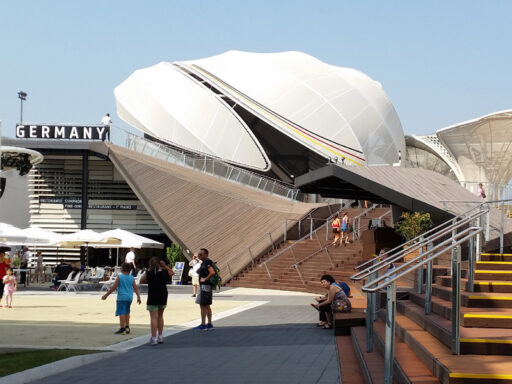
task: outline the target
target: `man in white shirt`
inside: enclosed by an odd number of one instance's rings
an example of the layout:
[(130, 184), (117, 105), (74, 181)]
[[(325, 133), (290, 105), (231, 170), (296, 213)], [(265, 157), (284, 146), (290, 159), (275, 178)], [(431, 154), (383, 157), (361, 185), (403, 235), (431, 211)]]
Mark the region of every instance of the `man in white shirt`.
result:
[(135, 274), (136, 267), (135, 260), (135, 256), (134, 249), (135, 248), (131, 247), (129, 252), (126, 254), (125, 259), (125, 263), (127, 263), (131, 265), (131, 269), (130, 273), (133, 274)]
[(110, 140), (110, 126), (112, 123), (112, 121), (108, 112), (102, 119), (101, 122), (101, 124), (105, 126), (107, 130), (106, 136), (107, 134), (107, 140)]
[(30, 260), (31, 258), (31, 254), (28, 248), (29, 247), (23, 246), (22, 250), (20, 254), (21, 263), (20, 264), (20, 269), (24, 269), (25, 271), (21, 271), (20, 274), (20, 286), (22, 283), (25, 287), (27, 282), (26, 279), (27, 272), (26, 271), (28, 269)]
[(110, 114), (108, 113), (102, 118), (101, 123), (103, 125), (110, 126), (112, 123), (112, 119), (111, 121)]

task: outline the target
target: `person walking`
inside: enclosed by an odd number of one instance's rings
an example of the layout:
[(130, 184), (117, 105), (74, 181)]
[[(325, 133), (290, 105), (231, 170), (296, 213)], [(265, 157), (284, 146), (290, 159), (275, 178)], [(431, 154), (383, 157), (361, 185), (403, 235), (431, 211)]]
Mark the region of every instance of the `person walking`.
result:
[(192, 297), (196, 297), (199, 284), (199, 276), (198, 271), (201, 265), (201, 262), (198, 257), (197, 254), (193, 254), (193, 258), (189, 263), (190, 270), (189, 274), (192, 279), (193, 290), (193, 294)]
[(341, 222), (339, 217), (338, 214), (336, 214), (331, 225), (332, 225), (333, 235), (334, 233), (334, 239), (332, 244), (334, 247), (338, 247), (339, 245), (340, 238), (341, 234)]
[(140, 281), (141, 284), (148, 284), (148, 288), (147, 309), (150, 315), (150, 323), (151, 333), (150, 344), (153, 345), (161, 344), (164, 342), (163, 337), (163, 329), (164, 323), (163, 314), (166, 307), (168, 298), (167, 283), (170, 283), (174, 274), (173, 270), (157, 257), (152, 257), (149, 262), (149, 268), (141, 278)]
[(106, 300), (109, 295), (117, 289), (116, 311), (115, 316), (119, 316), (120, 324), (120, 329), (114, 333), (125, 335), (130, 333), (130, 328), (129, 324), (130, 318), (130, 309), (133, 298), (133, 292), (135, 292), (137, 297), (137, 303), (141, 305), (141, 299), (139, 291), (133, 276), (130, 273), (130, 265), (124, 262), (121, 266), (121, 272), (117, 277), (112, 287), (102, 296), (102, 300)]
[(11, 308), (12, 308), (12, 299), (14, 291), (16, 291), (17, 287), (17, 285), (16, 278), (13, 273), (13, 269), (11, 267), (7, 268), (6, 274), (2, 279), (3, 285), (4, 283), (6, 298), (6, 307)]
[[(213, 291), (212, 286), (209, 282), (209, 279), (215, 275), (215, 270), (213, 266), (213, 262), (208, 258), (209, 254), (208, 250), (202, 247), (198, 253), (198, 257), (201, 261), (201, 265), (198, 271), (199, 277), (199, 292), (196, 298), (196, 304), (200, 305), (201, 324), (194, 328), (196, 330), (206, 330), (213, 329), (212, 320), (212, 313), (211, 308)], [(208, 319), (208, 323), (206, 323), (206, 319)]]
[(128, 263), (130, 266), (130, 274), (135, 275), (136, 273), (136, 268), (134, 247), (131, 247), (129, 252), (126, 254), (125, 259), (125, 263)]
[(28, 248), (29, 247), (23, 246), (22, 249), (20, 257), (21, 261), (19, 268), (23, 270), (24, 271), (20, 271), (20, 284), (22, 284), (26, 287), (26, 279), (28, 267), (31, 256), (31, 254)]
[(478, 186), (477, 192), (477, 196), (483, 199), (487, 198), (486, 197), (486, 194), (482, 183), (479, 183)]
[(31, 282), (34, 283), (38, 281), (40, 276), (41, 278), (41, 282), (44, 283), (46, 282), (46, 278), (44, 272), (45, 266), (44, 268), (42, 252), (39, 249), (36, 253), (36, 266), (34, 274), (31, 278)]
[(341, 220), (341, 234), (340, 245), (344, 243), (345, 245), (349, 244), (349, 222), (348, 213), (344, 211), (343, 217)]
[(0, 307), (2, 306), (1, 303), (3, 297), (4, 291), (4, 286), (3, 279), (5, 275), (6, 277), (7, 271), (7, 270), (11, 265), (10, 261), (6, 256), (6, 251), (10, 251), (12, 249), (3, 243), (0, 243)]

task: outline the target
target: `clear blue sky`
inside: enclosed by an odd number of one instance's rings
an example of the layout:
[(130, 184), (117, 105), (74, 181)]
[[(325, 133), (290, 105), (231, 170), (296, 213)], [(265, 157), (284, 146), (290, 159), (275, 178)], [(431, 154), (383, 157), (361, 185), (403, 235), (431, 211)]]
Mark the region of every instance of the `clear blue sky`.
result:
[(116, 125), (127, 127), (116, 115), (113, 89), (135, 70), (164, 61), (186, 60), (205, 57), (233, 49), (261, 52), (302, 51), (333, 65), (357, 68), (381, 83), (396, 108), (406, 133), (425, 134), (446, 126), (500, 110), (512, 108), (512, 22), (512, 1), (358, 1), (327, 0), (305, 1), (278, 0), (240, 1), (190, 1), (26, 0), (21, 1), (1, 1), (0, 9), (0, 118), (3, 122), (3, 135), (13, 137), (15, 124), (19, 121), (20, 107), (16, 92), (23, 90), (29, 94), (23, 110), (26, 122), (97, 123), (106, 112), (110, 112)]

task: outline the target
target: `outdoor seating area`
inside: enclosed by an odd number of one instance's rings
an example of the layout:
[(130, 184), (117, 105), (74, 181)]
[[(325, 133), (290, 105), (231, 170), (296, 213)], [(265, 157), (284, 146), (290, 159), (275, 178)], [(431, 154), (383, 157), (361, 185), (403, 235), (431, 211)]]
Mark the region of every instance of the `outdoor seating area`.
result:
[[(40, 278), (44, 277), (44, 284), (54, 281), (52, 287), (59, 291), (76, 292), (82, 290), (92, 290), (107, 291), (114, 283), (119, 272), (120, 260), (120, 249), (138, 249), (145, 248), (162, 249), (165, 244), (119, 228), (99, 233), (89, 229), (81, 230), (73, 233), (61, 234), (37, 227), (31, 227), (23, 229), (4, 223), (0, 223), (0, 241), (12, 249), (6, 255), (17, 279), (27, 287), (31, 281), (43, 283)], [(115, 265), (98, 265), (92, 268), (89, 264), (90, 248), (110, 249), (109, 254), (115, 251)], [(59, 249), (80, 248), (85, 248), (85, 262), (76, 261), (70, 262), (63, 255), (59, 255)], [(55, 249), (55, 253), (48, 263), (43, 259), (37, 261), (36, 251), (42, 249)], [(145, 269), (136, 269), (135, 279), (138, 284)], [(28, 251), (29, 257), (23, 256), (24, 250)], [(60, 264), (65, 264), (65, 268), (59, 269)]]

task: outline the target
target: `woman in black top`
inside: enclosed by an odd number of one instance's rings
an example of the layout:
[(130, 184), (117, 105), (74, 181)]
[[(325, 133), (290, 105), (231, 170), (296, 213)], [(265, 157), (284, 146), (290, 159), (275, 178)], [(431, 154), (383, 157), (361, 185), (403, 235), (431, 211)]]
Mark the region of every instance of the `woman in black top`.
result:
[(167, 283), (172, 282), (171, 278), (174, 274), (173, 270), (157, 257), (152, 257), (149, 262), (149, 270), (141, 277), (140, 282), (142, 284), (148, 284), (148, 290), (147, 309), (150, 314), (151, 337), (150, 344), (154, 345), (163, 343), (163, 325), (164, 327), (163, 313), (166, 307), (168, 295), (167, 288)]

